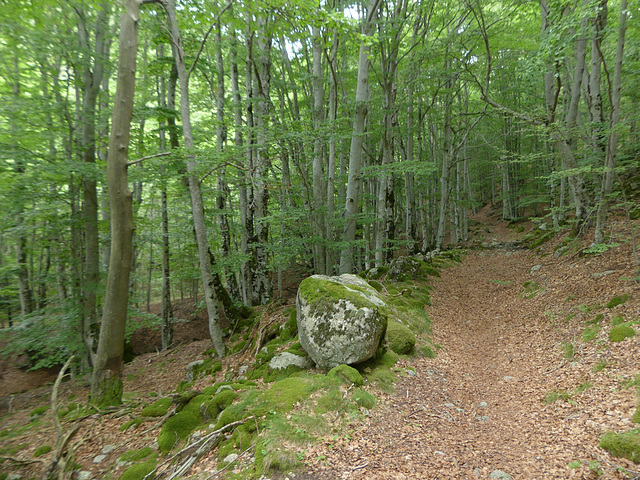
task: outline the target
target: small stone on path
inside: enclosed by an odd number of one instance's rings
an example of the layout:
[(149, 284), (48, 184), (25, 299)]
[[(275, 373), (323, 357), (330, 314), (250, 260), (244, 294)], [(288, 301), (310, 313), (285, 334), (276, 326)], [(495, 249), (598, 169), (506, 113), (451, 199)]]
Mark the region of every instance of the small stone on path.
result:
[(478, 407), (480, 408), (484, 408), (488, 407), (488, 403), (484, 401), (480, 402), (479, 401)]
[(96, 464), (98, 464), (102, 462), (106, 457), (106, 455), (98, 455), (93, 459), (93, 463)]
[(489, 479), (506, 480), (513, 480), (513, 477), (509, 474), (500, 470), (495, 470), (490, 474)]
[(489, 416), (480, 416), (475, 418), (478, 419), (476, 420), (483, 422), (487, 422), (491, 419), (490, 418)]
[(101, 453), (106, 455), (112, 452), (116, 449), (116, 447), (112, 445), (107, 445), (102, 448)]

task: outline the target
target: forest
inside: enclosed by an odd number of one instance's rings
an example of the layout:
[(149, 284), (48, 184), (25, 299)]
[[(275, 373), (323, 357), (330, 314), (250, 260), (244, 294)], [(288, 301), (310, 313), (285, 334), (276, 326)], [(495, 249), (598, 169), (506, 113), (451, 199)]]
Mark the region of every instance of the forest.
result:
[[(468, 239), (469, 216), (488, 203), (501, 210), (504, 221), (515, 222), (534, 217), (550, 231), (568, 224), (576, 236), (593, 235), (591, 249), (605, 251), (610, 243), (607, 227), (610, 209), (626, 207), (625, 180), (638, 166), (638, 101), (640, 32), (632, 19), (640, 10), (625, 0), (457, 0), (277, 1), (125, 0), (113, 3), (107, 1), (4, 0), (0, 12), (0, 211), (0, 322), (21, 332), (4, 351), (29, 351), (36, 368), (63, 364), (73, 354), (84, 369), (93, 370), (92, 397), (103, 404), (120, 402), (124, 337), (142, 323), (161, 327), (163, 348), (172, 345), (172, 302), (190, 300), (208, 311), (210, 336), (218, 357), (226, 354), (224, 325), (232, 324), (250, 308), (279, 300), (292, 268), (323, 274), (353, 273), (386, 263), (399, 252), (422, 253), (454, 246)], [(150, 314), (150, 305), (162, 302), (161, 315)]]

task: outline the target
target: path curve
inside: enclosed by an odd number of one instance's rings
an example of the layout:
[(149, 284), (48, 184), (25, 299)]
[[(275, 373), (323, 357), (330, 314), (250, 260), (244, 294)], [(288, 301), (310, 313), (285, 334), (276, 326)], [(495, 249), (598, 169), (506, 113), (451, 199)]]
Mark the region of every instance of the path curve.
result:
[[(313, 462), (312, 471), (323, 478), (360, 479), (488, 479), (495, 470), (507, 472), (516, 479), (536, 480), (578, 478), (593, 478), (587, 461), (582, 468), (569, 468), (570, 462), (602, 457), (602, 451), (597, 448), (600, 429), (591, 424), (588, 408), (579, 401), (546, 403), (542, 399), (569, 375), (574, 375), (571, 364), (563, 358), (560, 346), (567, 333), (546, 316), (544, 296), (533, 300), (522, 295), (524, 283), (532, 279), (531, 268), (539, 259), (527, 251), (470, 251), (461, 265), (443, 270), (432, 294), (432, 306), (427, 309), (433, 324), (433, 341), (441, 346), (435, 359), (424, 358), (399, 364), (416, 368), (417, 376), (408, 376), (397, 385), (395, 393), (386, 398), (386, 404), (374, 411), (367, 424), (350, 437), (333, 440), (317, 447), (330, 452), (321, 462)], [(610, 468), (602, 478), (629, 478)], [(634, 408), (628, 396), (624, 409)], [(627, 414), (618, 412), (621, 419)]]

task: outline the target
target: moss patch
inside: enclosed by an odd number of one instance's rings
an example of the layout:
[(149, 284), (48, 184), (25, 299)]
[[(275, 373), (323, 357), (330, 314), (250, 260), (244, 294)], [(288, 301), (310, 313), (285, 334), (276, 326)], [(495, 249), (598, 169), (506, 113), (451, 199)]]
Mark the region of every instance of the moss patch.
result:
[(160, 452), (165, 454), (172, 450), (176, 445), (188, 437), (191, 433), (200, 423), (200, 418), (191, 411), (187, 410), (183, 410), (167, 420), (163, 426), (158, 437), (158, 443)]
[(119, 457), (119, 460), (125, 462), (138, 462), (150, 456), (154, 451), (149, 447), (144, 447), (137, 450), (133, 450), (126, 452)]
[(387, 326), (386, 336), (389, 348), (394, 352), (401, 354), (405, 354), (410, 352), (414, 349), (416, 341), (415, 334), (406, 326), (396, 321), (390, 320)]
[(371, 409), (375, 406), (376, 400), (374, 396), (368, 392), (362, 389), (356, 389), (354, 392), (352, 397), (355, 403), (362, 408)]
[(360, 386), (364, 384), (364, 380), (360, 373), (354, 368), (347, 365), (340, 365), (333, 368), (327, 373), (327, 377), (332, 378), (336, 378), (345, 383)]
[(632, 417), (632, 421), (635, 423), (640, 423), (640, 401), (635, 412)]
[(53, 449), (50, 445), (45, 445), (38, 447), (35, 451), (33, 455), (36, 459), (37, 458), (48, 453)]
[(167, 412), (172, 403), (172, 399), (168, 397), (157, 400), (152, 404), (144, 407), (141, 412), (141, 416), (146, 417), (160, 417), (164, 416)]
[(614, 456), (625, 458), (634, 462), (635, 463), (640, 463), (640, 429), (632, 431), (618, 434), (613, 432), (606, 433), (600, 440), (600, 447), (606, 450)]
[(301, 402), (316, 390), (320, 388), (319, 382), (314, 382), (310, 379), (302, 377), (291, 377), (274, 383), (271, 388), (263, 393), (263, 398), (271, 405), (274, 410), (285, 412), (292, 410), (296, 403)]
[(130, 467), (126, 469), (120, 477), (120, 480), (142, 480), (147, 475), (155, 469), (157, 461), (154, 455), (153, 457), (142, 463), (139, 463)]
[(630, 296), (626, 294), (622, 294), (624, 295), (614, 297), (607, 303), (606, 308), (611, 309), (619, 305), (626, 303)]
[(636, 336), (636, 332), (631, 326), (625, 325), (618, 325), (613, 327), (609, 335), (609, 340), (612, 342), (620, 342), (628, 338)]

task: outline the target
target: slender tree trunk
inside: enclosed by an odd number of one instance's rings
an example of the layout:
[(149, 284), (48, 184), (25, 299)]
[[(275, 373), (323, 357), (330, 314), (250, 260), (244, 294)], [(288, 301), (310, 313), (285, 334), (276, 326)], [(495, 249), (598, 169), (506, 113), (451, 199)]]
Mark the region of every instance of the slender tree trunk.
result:
[(97, 353), (92, 377), (91, 394), (92, 401), (99, 406), (114, 405), (121, 403), (123, 387), (122, 380), (122, 371), (125, 329), (127, 314), (133, 230), (132, 198), (127, 179), (127, 172), (130, 126), (133, 111), (137, 50), (137, 35), (141, 0), (127, 0), (120, 24), (120, 55), (108, 155), (107, 174), (111, 211), (111, 252), (105, 299)]
[(322, 73), (322, 39), (319, 27), (315, 26), (312, 29), (313, 78), (312, 82), (313, 102), (313, 125), (316, 137), (314, 141), (312, 169), (313, 183), (313, 198), (314, 204), (312, 209), (315, 213), (312, 218), (318, 239), (313, 245), (315, 270), (321, 274), (327, 274), (326, 254), (326, 229), (324, 208), (326, 192), (324, 181), (324, 160), (323, 156), (324, 148), (324, 142), (321, 136), (321, 131), (323, 116), (324, 97)]
[(85, 254), (84, 265), (84, 277), (82, 283), (83, 314), (82, 333), (87, 355), (86, 360), (89, 365), (93, 365), (97, 348), (99, 327), (97, 317), (97, 292), (99, 281), (100, 252), (99, 247), (97, 182), (95, 173), (96, 151), (96, 112), (97, 100), (103, 79), (105, 63), (108, 53), (109, 42), (106, 35), (110, 10), (109, 2), (102, 2), (99, 7), (95, 28), (94, 47), (90, 46), (90, 35), (84, 11), (81, 7), (75, 7), (78, 18), (78, 32), (81, 48), (86, 52), (83, 61), (82, 72), (83, 92), (80, 121), (81, 125), (80, 146), (82, 159), (90, 173), (83, 176), (83, 213)]
[(609, 128), (610, 132), (606, 152), (606, 156), (605, 171), (600, 194), (599, 205), (597, 213), (596, 226), (594, 238), (594, 244), (605, 243), (605, 238), (604, 231), (609, 209), (610, 197), (613, 189), (618, 143), (618, 133), (617, 128), (620, 122), (621, 106), (622, 70), (627, 22), (627, 0), (621, 0), (620, 9), (620, 21), (617, 45), (612, 89), (611, 96), (612, 101)]
[(205, 300), (209, 321), (209, 328), (210, 336), (217, 354), (222, 358), (225, 354), (225, 345), (223, 339), (218, 310), (218, 299), (216, 295), (215, 286), (211, 265), (211, 256), (207, 237), (203, 202), (199, 179), (197, 175), (197, 159), (193, 152), (194, 144), (191, 124), (189, 94), (189, 75), (185, 62), (185, 53), (183, 49), (181, 37), (177, 22), (175, 6), (175, 0), (168, 0), (165, 4), (172, 41), (172, 48), (177, 69), (180, 88), (180, 106), (183, 134), (187, 160), (186, 162), (193, 219)]
[[(371, 48), (368, 41), (363, 41), (360, 47), (356, 93), (356, 104), (353, 124), (349, 162), (349, 169), (346, 196), (345, 211), (345, 226), (343, 236), (344, 245), (340, 257), (340, 273), (351, 273), (354, 269), (354, 242), (356, 238), (357, 216), (359, 208), (363, 144), (370, 94), (369, 85), (369, 74), (370, 62), (369, 55)], [(369, 0), (366, 15), (362, 25), (362, 32), (365, 37), (373, 36), (380, 0)]]

